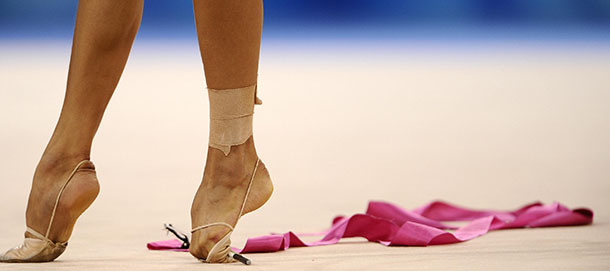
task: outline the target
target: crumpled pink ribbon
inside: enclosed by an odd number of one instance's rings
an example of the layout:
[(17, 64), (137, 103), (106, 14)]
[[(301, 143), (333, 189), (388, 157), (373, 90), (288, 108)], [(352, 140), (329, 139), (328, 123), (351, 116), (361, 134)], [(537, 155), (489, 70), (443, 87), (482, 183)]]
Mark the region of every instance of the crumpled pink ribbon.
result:
[[(571, 210), (557, 202), (550, 204), (533, 203), (514, 211), (473, 210), (460, 207), (440, 201), (436, 201), (410, 211), (405, 210), (398, 206), (387, 202), (371, 201), (365, 214), (356, 214), (349, 217), (339, 216), (334, 218), (331, 227), (327, 230), (314, 235), (324, 235), (320, 240), (308, 243), (301, 240), (298, 235), (290, 231), (283, 234), (271, 234), (248, 239), (243, 249), (233, 249), (239, 253), (274, 252), (294, 247), (315, 246), (335, 244), (342, 238), (353, 237), (363, 237), (372, 242), (378, 242), (387, 246), (421, 246), (447, 244), (462, 242), (481, 236), (492, 230), (519, 228), (526, 228), (560, 226), (570, 226), (591, 224), (593, 220), (593, 212), (585, 208)], [(188, 249), (180, 249), (182, 242), (176, 239), (148, 243), (147, 247), (152, 250), (188, 251)], [(460, 227), (454, 227), (441, 223), (450, 221), (470, 221), (467, 225)], [(300, 234), (304, 236), (313, 234)]]

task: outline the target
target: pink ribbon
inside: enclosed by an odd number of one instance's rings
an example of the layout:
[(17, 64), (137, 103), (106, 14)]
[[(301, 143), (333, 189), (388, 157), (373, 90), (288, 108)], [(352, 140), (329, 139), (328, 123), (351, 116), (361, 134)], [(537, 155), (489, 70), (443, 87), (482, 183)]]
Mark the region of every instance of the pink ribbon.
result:
[[(335, 244), (342, 238), (355, 237), (363, 237), (372, 242), (377, 242), (387, 246), (421, 246), (447, 244), (462, 242), (481, 236), (492, 230), (560, 226), (570, 226), (591, 224), (593, 220), (593, 212), (585, 208), (581, 208), (572, 210), (558, 203), (544, 205), (540, 203), (533, 203), (514, 211), (472, 210), (439, 201), (433, 202), (419, 208), (409, 211), (390, 203), (375, 201), (371, 201), (365, 214), (356, 214), (349, 217), (339, 216), (334, 218), (331, 227), (327, 230), (315, 235), (324, 235), (320, 240), (308, 243), (301, 240), (298, 235), (290, 231), (283, 234), (272, 234), (248, 239), (243, 249), (233, 249), (239, 253), (274, 252), (294, 247), (317, 246)], [(182, 242), (176, 239), (154, 242), (146, 244), (149, 250), (160, 250), (187, 251), (189, 249), (180, 249)], [(460, 227), (454, 227), (441, 223), (451, 221), (470, 221), (467, 225)], [(300, 234), (304, 236), (312, 234)], [(450, 232), (445, 230), (455, 230)]]

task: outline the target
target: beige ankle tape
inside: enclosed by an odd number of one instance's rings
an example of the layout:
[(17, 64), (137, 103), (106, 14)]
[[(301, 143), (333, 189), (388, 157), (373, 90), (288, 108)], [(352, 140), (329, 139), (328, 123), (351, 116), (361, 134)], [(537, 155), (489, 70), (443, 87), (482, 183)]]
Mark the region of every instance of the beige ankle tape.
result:
[(257, 84), (242, 88), (217, 90), (208, 88), (209, 101), (210, 105), (210, 127), (209, 146), (221, 150), (226, 156), (230, 152), (231, 146), (243, 144), (252, 134), (252, 123), (255, 104), (262, 104), (261, 100), (257, 98), (256, 94)]

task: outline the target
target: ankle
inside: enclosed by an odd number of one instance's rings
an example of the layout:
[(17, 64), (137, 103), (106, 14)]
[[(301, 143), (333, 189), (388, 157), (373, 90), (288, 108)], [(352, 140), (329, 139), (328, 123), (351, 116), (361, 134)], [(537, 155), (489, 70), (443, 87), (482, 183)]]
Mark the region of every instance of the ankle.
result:
[(221, 186), (231, 188), (239, 187), (247, 183), (252, 173), (252, 170), (258, 158), (254, 146), (252, 137), (250, 137), (244, 144), (232, 146), (229, 154), (225, 156), (225, 154), (221, 151), (212, 147), (209, 147), (205, 173), (210, 178), (206, 178), (209, 186)]
[(248, 172), (245, 170), (246, 164), (243, 158), (246, 155), (237, 153), (229, 154), (233, 157), (228, 157), (216, 156), (208, 157), (208, 161), (206, 166), (205, 175), (208, 175), (207, 181), (207, 185), (211, 187), (215, 187), (219, 186), (231, 189), (241, 186)]
[[(44, 178), (44, 176), (54, 176), (64, 174), (68, 171), (72, 170), (78, 163), (84, 160), (89, 160), (90, 158), (89, 152), (53, 152), (45, 151), (38, 164), (35, 172), (34, 179), (35, 182), (39, 181), (52, 180), (47, 178)], [(92, 169), (94, 169), (92, 165)]]

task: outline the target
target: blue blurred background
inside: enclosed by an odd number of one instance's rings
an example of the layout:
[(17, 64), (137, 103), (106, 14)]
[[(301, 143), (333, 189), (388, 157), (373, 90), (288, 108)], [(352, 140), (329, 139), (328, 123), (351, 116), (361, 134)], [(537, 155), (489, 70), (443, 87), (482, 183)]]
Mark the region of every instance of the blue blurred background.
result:
[[(285, 39), (330, 38), (421, 39), (545, 39), (610, 40), (610, 1), (606, 0), (448, 0), (444, 1), (396, 0), (266, 0), (265, 6), (264, 37)], [(0, 31), (3, 39), (35, 38), (68, 39), (72, 36), (77, 1), (19, 0), (1, 0), (0, 5)], [(164, 0), (146, 0), (139, 38), (196, 38), (191, 0), (170, 1)]]

